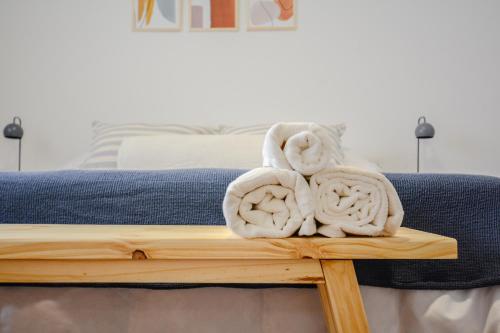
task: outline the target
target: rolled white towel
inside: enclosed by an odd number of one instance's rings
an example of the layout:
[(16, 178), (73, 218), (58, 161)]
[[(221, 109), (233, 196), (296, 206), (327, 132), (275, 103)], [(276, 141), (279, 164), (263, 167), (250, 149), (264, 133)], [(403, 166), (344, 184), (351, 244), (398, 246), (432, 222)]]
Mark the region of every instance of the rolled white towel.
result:
[(330, 169), (326, 169), (313, 175), (310, 179), (310, 186), (315, 202), (315, 219), (322, 224), (318, 228), (318, 233), (331, 237), (345, 237), (346, 233), (359, 235), (378, 236), (393, 235), (401, 225), (404, 213), (400, 199), (392, 183), (382, 174), (349, 167), (338, 167)]
[(237, 178), (228, 186), (223, 204), (223, 212), (228, 227), (239, 235), (248, 238), (262, 237), (277, 238), (289, 237), (299, 230), (299, 235), (313, 235), (316, 231), (316, 224), (314, 218), (314, 205), (310, 189), (304, 178), (296, 172), (282, 169), (262, 168), (257, 168), (246, 173)]
[(270, 128), (265, 137), (263, 147), (263, 166), (283, 169), (294, 170), (305, 176), (309, 176), (327, 167), (332, 167), (342, 162), (342, 153), (340, 149), (329, 133), (327, 129), (315, 123), (277, 123)]

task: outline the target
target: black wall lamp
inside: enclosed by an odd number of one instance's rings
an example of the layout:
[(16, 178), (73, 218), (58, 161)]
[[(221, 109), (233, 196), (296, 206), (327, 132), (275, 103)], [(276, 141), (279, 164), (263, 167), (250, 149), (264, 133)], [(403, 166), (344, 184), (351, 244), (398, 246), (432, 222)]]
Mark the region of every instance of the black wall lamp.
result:
[(433, 138), (435, 134), (435, 130), (433, 126), (429, 123), (426, 122), (426, 120), (425, 116), (421, 116), (418, 120), (418, 124), (415, 130), (415, 135), (417, 139), (417, 172), (421, 171), (420, 170), (420, 139), (428, 139)]
[(4, 129), (3, 133), (5, 138), (14, 139), (15, 139), (19, 140), (18, 147), (18, 171), (21, 171), (21, 143), (24, 132), (22, 127), (22, 123), (21, 118), (17, 117), (13, 117), (13, 122), (7, 125)]

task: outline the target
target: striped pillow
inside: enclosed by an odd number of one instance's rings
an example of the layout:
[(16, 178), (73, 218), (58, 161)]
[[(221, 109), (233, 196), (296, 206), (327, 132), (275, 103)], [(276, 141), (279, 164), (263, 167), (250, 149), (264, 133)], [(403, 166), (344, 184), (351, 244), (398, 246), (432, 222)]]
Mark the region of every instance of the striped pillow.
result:
[(193, 126), (172, 124), (155, 125), (149, 124), (122, 124), (120, 125), (103, 123), (96, 121), (92, 123), (93, 133), (93, 138), (90, 155), (80, 167), (84, 169), (117, 169), (117, 161), (118, 151), (123, 139), (130, 137), (141, 136), (150, 136), (166, 134), (219, 134), (220, 129), (216, 127)]
[[(346, 125), (343, 123), (339, 124), (333, 125), (325, 125), (319, 124), (322, 126), (329, 132), (332, 138), (335, 143), (334, 152), (334, 158), (337, 164), (342, 164), (344, 160), (344, 154), (342, 146), (342, 137), (346, 129)], [(226, 134), (237, 135), (244, 134), (261, 135), (265, 135), (269, 129), (273, 124), (260, 124), (262, 125), (245, 126), (241, 126), (237, 127), (233, 126), (220, 126), (221, 134)]]
[[(80, 167), (83, 169), (117, 169), (117, 162), (118, 152), (122, 142), (126, 138), (140, 136), (151, 136), (169, 134), (193, 134), (202, 135), (225, 134), (238, 135), (242, 134), (249, 135), (264, 135), (273, 124), (267, 124), (248, 126), (216, 126), (212, 127), (208, 126), (195, 126), (172, 124), (162, 124), (158, 125), (137, 123), (135, 124), (109, 124), (96, 121), (92, 123), (93, 135), (93, 139), (89, 156)], [(340, 156), (339, 158), (343, 160), (343, 155), (341, 142), (341, 138), (345, 130), (345, 124), (340, 124), (336, 125), (326, 125), (324, 126), (329, 132), (337, 145), (336, 150)]]
[[(255, 135), (266, 134), (269, 129), (273, 124), (259, 124), (261, 125), (243, 126), (230, 126), (222, 125), (218, 128), (220, 128), (220, 134), (228, 134), (237, 135), (241, 134), (250, 135)], [(346, 129), (346, 125), (343, 123), (339, 124), (333, 125), (323, 125), (329, 132), (334, 138), (341, 138), (344, 133)]]
[(231, 126), (221, 125), (220, 128), (220, 134), (239, 135), (241, 134), (246, 135), (262, 135), (266, 134), (269, 129), (272, 125), (273, 124), (259, 124), (261, 125), (241, 126)]

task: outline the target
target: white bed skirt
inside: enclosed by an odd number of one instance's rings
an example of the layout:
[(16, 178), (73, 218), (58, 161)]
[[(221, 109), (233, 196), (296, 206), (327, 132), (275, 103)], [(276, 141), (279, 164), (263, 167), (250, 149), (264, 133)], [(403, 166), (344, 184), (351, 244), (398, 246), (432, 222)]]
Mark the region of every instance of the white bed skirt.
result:
[[(303, 333), (326, 332), (319, 296), (316, 289), (295, 289), (289, 288), (267, 289), (209, 288), (162, 290), (108, 288), (64, 288), (0, 287), (0, 333), (61, 332), (104, 332), (108, 333), (121, 332), (194, 332), (198, 333), (249, 332), (272, 333), (276, 332)], [(361, 286), (371, 330), (375, 333), (418, 332), (471, 332), (500, 333), (500, 286), (467, 290), (445, 291), (401, 290)]]

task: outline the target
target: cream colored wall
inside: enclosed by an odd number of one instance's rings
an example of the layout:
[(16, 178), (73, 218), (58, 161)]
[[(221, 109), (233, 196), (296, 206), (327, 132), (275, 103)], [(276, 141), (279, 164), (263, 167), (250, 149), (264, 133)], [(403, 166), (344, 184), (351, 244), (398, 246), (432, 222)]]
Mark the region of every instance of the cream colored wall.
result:
[[(294, 32), (246, 32), (245, 7), (241, 6), (242, 25), (239, 32), (181, 33), (131, 33), (130, 1), (121, 0), (79, 1), (75, 0), (0, 0), (0, 124), (6, 124), (15, 115), (22, 116), (26, 133), (23, 154), (26, 170), (57, 168), (86, 150), (90, 141), (90, 123), (95, 119), (112, 122), (169, 122), (195, 124), (247, 124), (288, 120), (304, 120), (333, 123), (345, 121), (348, 125), (345, 141), (347, 145), (380, 163), (386, 171), (414, 171), (416, 143), (413, 132), (419, 115), (424, 115), (436, 126), (436, 138), (423, 143), (422, 170), (433, 172), (464, 172), (500, 175), (500, 2), (464, 0), (383, 0), (377, 1), (299, 0), (299, 29)], [(16, 168), (16, 142), (0, 138), (0, 169), (11, 170)]]

